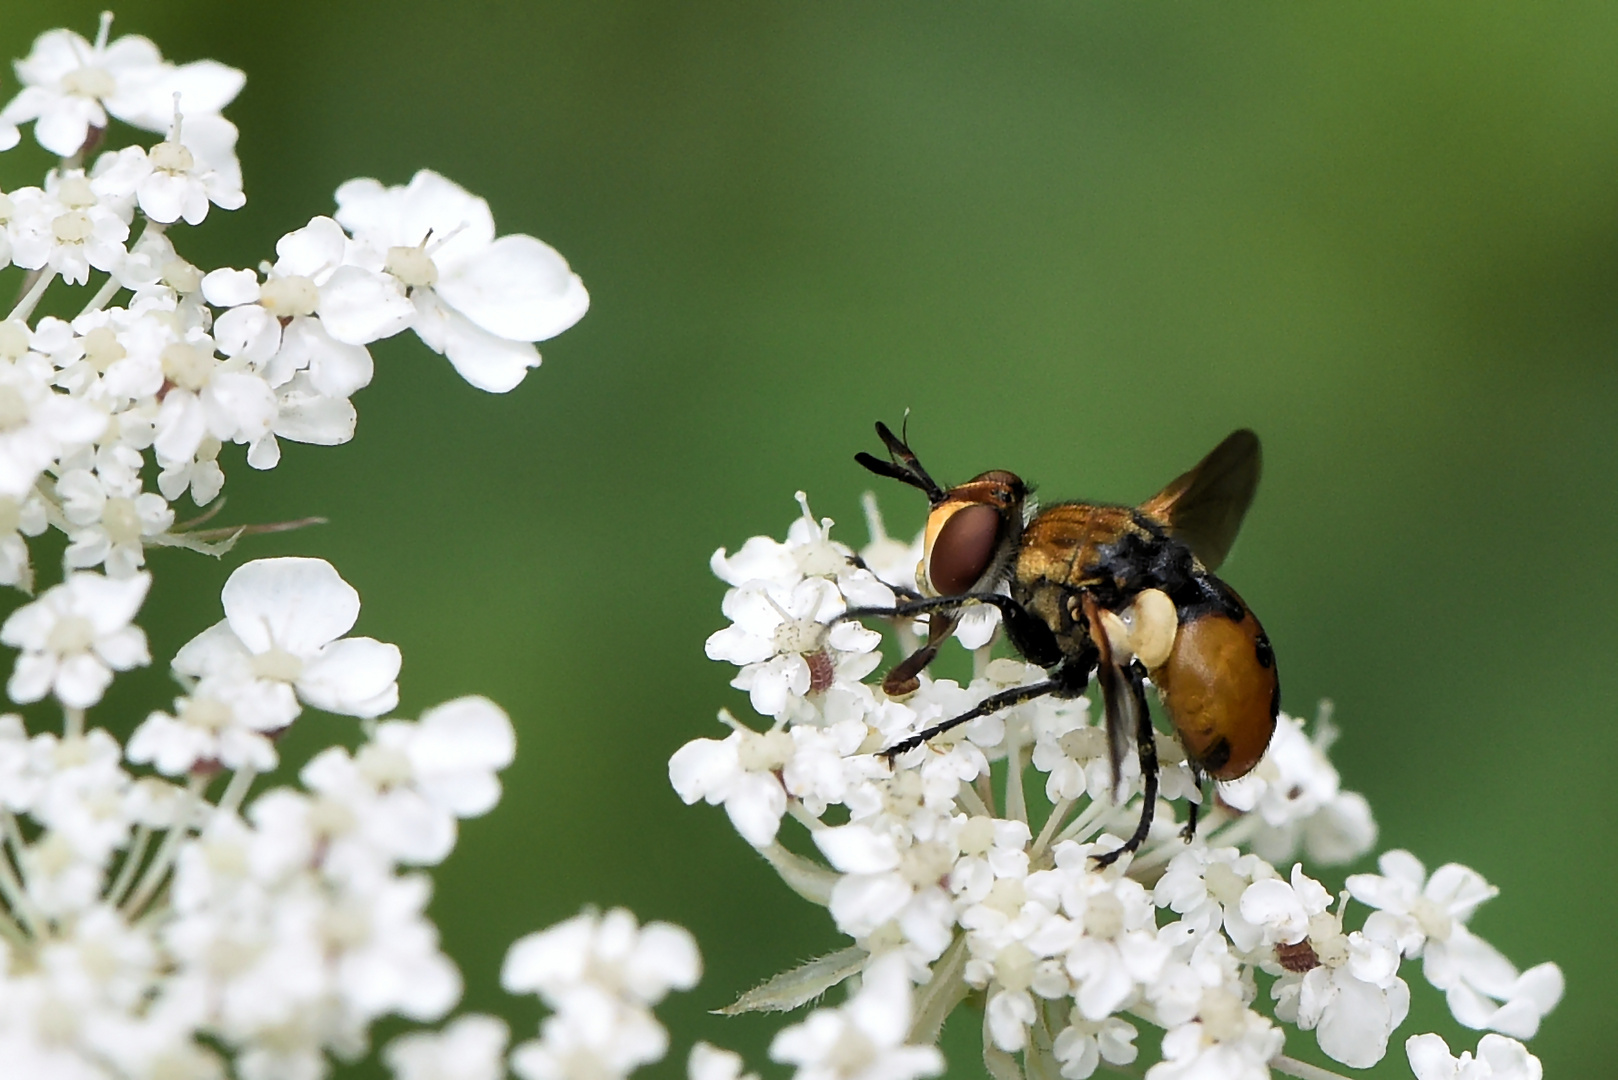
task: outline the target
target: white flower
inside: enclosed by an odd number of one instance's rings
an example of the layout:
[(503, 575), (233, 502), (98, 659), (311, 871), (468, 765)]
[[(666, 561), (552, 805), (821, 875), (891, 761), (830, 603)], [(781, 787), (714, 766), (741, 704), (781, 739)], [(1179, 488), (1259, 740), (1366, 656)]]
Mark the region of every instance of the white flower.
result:
[(235, 570), (221, 592), (226, 618), (182, 647), (172, 665), (183, 674), (197, 676), (245, 665), (254, 677), (290, 683), (304, 703), (333, 713), (375, 718), (397, 705), (400, 655), (396, 646), (364, 637), (341, 637), (354, 625), (360, 610), (359, 596), (324, 559), (278, 558), (252, 561)]
[(1353, 1068), (1369, 1068), (1386, 1054), (1388, 1037), (1408, 1015), (1410, 996), (1407, 984), (1397, 977), (1398, 951), (1357, 931), (1343, 937), (1339, 927), (1334, 935), (1329, 931), (1317, 938), (1312, 935), (1301, 963), (1313, 965), (1300, 976), (1290, 972), (1272, 986), (1277, 1018), (1296, 1023), (1301, 1030), (1316, 1030), (1318, 1043), (1325, 1054)]
[(1203, 1001), (1198, 1020), (1178, 1026), (1165, 1033), (1162, 1042), (1163, 1060), (1146, 1071), (1147, 1080), (1270, 1080), (1268, 1063), (1282, 1048), (1285, 1036), (1268, 1019), (1244, 1006), (1239, 998), (1225, 992), (1210, 991)]
[(1070, 1017), (1069, 1024), (1056, 1035), (1053, 1047), (1054, 1056), (1061, 1064), (1060, 1074), (1068, 1080), (1083, 1080), (1093, 1074), (1102, 1059), (1114, 1066), (1129, 1065), (1137, 1059), (1138, 1051), (1133, 1042), (1139, 1033), (1134, 1026), (1115, 1016), (1096, 1022), (1088, 1021), (1076, 1009)]
[(1519, 1041), (1496, 1034), (1485, 1034), (1479, 1042), (1476, 1057), (1464, 1050), (1458, 1060), (1450, 1055), (1447, 1043), (1435, 1033), (1411, 1036), (1406, 1043), (1407, 1056), (1416, 1080), (1543, 1080), (1542, 1064)]
[(216, 762), (234, 770), (249, 765), (261, 772), (273, 769), (279, 760), (268, 735), (288, 726), (300, 711), (291, 688), (287, 684), (217, 675), (203, 677), (187, 696), (175, 700), (174, 713), (153, 712), (132, 734), (126, 752), (132, 762), (149, 762), (166, 775), (181, 775), (201, 763)]
[(1352, 862), (1375, 844), (1376, 828), (1363, 796), (1341, 790), (1339, 774), (1326, 755), (1338, 732), (1324, 710), (1312, 739), (1305, 732), (1302, 722), (1283, 713), (1279, 716), (1268, 749), (1258, 765), (1243, 778), (1218, 785), (1221, 799), (1233, 808), (1257, 814), (1263, 821), (1251, 841), (1253, 851), (1273, 863), (1283, 864), (1292, 859), (1301, 844), (1312, 860), (1328, 866)]
[(844, 874), (833, 887), (828, 908), (839, 929), (857, 940), (869, 940), (880, 931), (897, 938), (914, 960), (925, 965), (940, 956), (948, 945), (956, 922), (953, 903), (943, 883), (960, 852), (951, 833), (958, 832), (956, 822), (922, 811), (899, 823), (892, 815), (815, 831), (812, 838), (833, 867)]
[(145, 634), (130, 623), (144, 599), (151, 582), (150, 574), (141, 573), (119, 580), (97, 574), (78, 571), (38, 599), (12, 613), (0, 628), (0, 641), (22, 650), (6, 689), (13, 702), (35, 702), (51, 692), (68, 708), (85, 708), (99, 701), (114, 673), (150, 663)]
[(70, 544), (63, 558), (69, 568), (86, 568), (104, 564), (109, 577), (129, 577), (145, 564), (144, 541), (162, 534), (174, 523), (174, 513), (162, 495), (142, 491), (139, 472), (142, 462), (140, 453), (124, 445), (115, 444), (103, 447), (96, 455), (95, 472), (85, 468), (64, 470), (56, 486), (65, 518), (74, 527), (69, 533)]
[(1367, 920), (1366, 929), (1393, 940), (1406, 956), (1423, 958), (1424, 973), (1432, 985), (1446, 991), (1452, 1014), (1468, 1027), (1501, 1031), (1521, 1038), (1532, 1038), (1542, 1018), (1559, 1002), (1565, 984), (1560, 970), (1554, 963), (1544, 963), (1522, 974), (1490, 944), (1473, 934), (1465, 925), (1480, 904), (1498, 893), (1477, 872), (1458, 864), (1445, 864), (1428, 879), (1423, 864), (1407, 851), (1392, 850), (1378, 859), (1382, 875), (1350, 875), (1346, 884), (1353, 897), (1377, 909)]
[(661, 1060), (669, 1046), (667, 1032), (645, 1008), (618, 998), (598, 987), (584, 985), (555, 1004), (555, 1013), (541, 1022), (539, 1039), (526, 1041), (513, 1048), (510, 1060), (512, 1071), (523, 1080), (573, 1080), (578, 1077), (589, 1077), (593, 1080), (619, 1080), (638, 1068)]
[[(743, 1060), (739, 1054), (716, 1047), (700, 1040), (693, 1045), (688, 1060), (687, 1072), (688, 1080), (743, 1080)], [(758, 1080), (757, 1074), (748, 1073), (744, 1080)]]
[[(847, 606), (833, 581), (813, 576), (799, 581), (788, 591), (758, 583), (728, 590), (722, 609), (733, 624), (710, 635), (705, 646), (708, 658), (736, 664), (742, 668), (731, 684), (749, 692), (754, 709), (762, 715), (783, 718), (807, 695), (827, 690), (838, 679), (858, 680), (881, 660), (874, 652), (881, 636), (852, 621), (825, 625)], [(838, 669), (846, 661), (850, 667)]]
[(234, 150), (238, 135), (235, 125), (216, 115), (203, 115), (183, 118), (177, 113), (168, 138), (147, 150), (135, 145), (98, 158), (92, 176), (111, 179), (130, 190), (143, 213), (152, 221), (168, 224), (182, 219), (194, 226), (205, 219), (210, 203), (231, 211), (244, 205), (240, 169)]
[(96, 438), (106, 428), (106, 414), (93, 405), (53, 391), (50, 386), (51, 368), (33, 356), (11, 363), (0, 361), (0, 495), (23, 500), (45, 468), (69, 451)]
[(777, 774), (793, 757), (794, 745), (792, 736), (780, 728), (761, 734), (733, 724), (736, 729), (726, 740), (698, 739), (687, 743), (671, 757), (668, 768), (671, 785), (687, 805), (704, 798), (710, 805), (723, 804), (737, 832), (757, 849), (774, 841), (786, 806), (786, 793)]
[(68, 29), (48, 30), (37, 39), (28, 57), (16, 64), (17, 75), (24, 88), (0, 113), (8, 126), (35, 120), (35, 137), (42, 146), (61, 157), (71, 156), (85, 144), (90, 129), (108, 127), (108, 113), (132, 125), (159, 132), (167, 127), (177, 92), (188, 113), (216, 113), (235, 97), (245, 80), (241, 72), (209, 60), (176, 67), (163, 61), (154, 43), (143, 37), (128, 35), (107, 43), (111, 14), (104, 15), (94, 44)]
[(619, 907), (601, 915), (590, 910), (545, 930), (526, 935), (511, 946), (501, 969), (501, 984), (510, 993), (534, 992), (553, 1006), (586, 983), (641, 1005), (655, 1005), (672, 989), (690, 989), (700, 977), (701, 964), (694, 940), (684, 928), (656, 921), (639, 927), (631, 913)]
[(108, 272), (118, 267), (126, 256), (125, 243), (129, 236), (128, 218), (114, 192), (109, 192), (101, 181), (88, 179), (80, 169), (49, 173), (44, 191), (37, 188), (21, 188), (10, 195), (14, 210), (11, 228), (13, 263), (30, 270), (48, 268), (70, 284), (86, 284), (91, 267)]
[(190, 329), (183, 338), (165, 346), (161, 354), (162, 371), (171, 388), (164, 394), (156, 420), (154, 447), (160, 464), (166, 466), (191, 461), (208, 435), (223, 442), (253, 443), (272, 433), (277, 414), (275, 394), (266, 381), (239, 358), (223, 361), (214, 356), (215, 341), (199, 329)]
[(28, 548), (25, 537), (36, 536), (44, 532), (48, 525), (44, 503), (37, 493), (31, 493), (22, 499), (0, 493), (0, 585), (13, 585), (25, 591), (31, 591), (33, 579)]
[(457, 1018), (437, 1033), (413, 1032), (394, 1039), (383, 1049), (382, 1056), (397, 1080), (501, 1080), (505, 1076), (504, 1055), (509, 1033), (504, 1021), (496, 1017), (478, 1014), (468, 1014)]
[(577, 322), (588, 308), (588, 295), (580, 279), (554, 249), (532, 237), (518, 234), (496, 237), (488, 204), (435, 172), (421, 169), (407, 186), (385, 187), (373, 179), (350, 180), (337, 189), (337, 221), (383, 257), (382, 266), (415, 305), (413, 327), (426, 345), (445, 355), (468, 382), (484, 391), (505, 392), (515, 387), (540, 358), (532, 343), (554, 337)]
[(621, 908), (601, 915), (591, 911), (519, 940), (509, 951), (502, 968), (501, 983), (510, 993), (535, 992), (556, 1012), (541, 1025), (541, 1037), (515, 1047), (511, 1060), (513, 1070), (526, 1080), (569, 1080), (582, 1075), (609, 1079), (625, 1076), (633, 1069), (660, 1059), (667, 1050), (667, 1034), (648, 1010), (670, 990), (694, 986), (702, 968), (693, 938), (681, 927), (655, 922), (638, 928), (634, 916)]
[(842, 1007), (816, 1009), (802, 1023), (785, 1028), (776, 1035), (770, 1046), (771, 1059), (796, 1066), (795, 1080), (902, 1080), (939, 1075), (944, 1069), (944, 1057), (935, 1047), (907, 1045), (905, 1041), (911, 1021), (911, 986), (905, 962), (892, 954), (873, 960), (866, 968), (861, 988)]
[(331, 747), (314, 756), (299, 775), (308, 788), (347, 810), (359, 829), (392, 857), (412, 864), (434, 864), (443, 860), (453, 847), (457, 833), (456, 819), (481, 815), (491, 809), (500, 797), (500, 785), (494, 773), (511, 763), (516, 740), (508, 716), (489, 700), (473, 696), (452, 701), (423, 712), (420, 722), (392, 720), (381, 723), (352, 757), (341, 747)]
[(419, 873), (403, 877), (386, 879), (360, 891), (337, 898), (325, 920), (329, 948), (333, 950), (333, 985), (340, 998), (368, 1022), (391, 1011), (418, 1020), (437, 1020), (461, 998), (461, 978), (454, 964), (438, 950), (438, 932), (424, 912), (432, 891), (429, 879)]

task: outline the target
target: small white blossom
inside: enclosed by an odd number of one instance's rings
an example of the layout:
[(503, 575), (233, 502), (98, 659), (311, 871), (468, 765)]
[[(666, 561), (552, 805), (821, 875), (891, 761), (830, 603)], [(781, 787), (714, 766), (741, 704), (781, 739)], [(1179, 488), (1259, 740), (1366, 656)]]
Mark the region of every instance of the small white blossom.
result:
[(509, 1035), (506, 1025), (500, 1018), (479, 1014), (468, 1014), (458, 1018), (436, 1033), (414, 1032), (395, 1038), (383, 1049), (382, 1056), (396, 1080), (501, 1080), (505, 1075), (504, 1054)]
[(211, 672), (244, 669), (256, 678), (289, 683), (304, 703), (332, 712), (374, 718), (394, 707), (399, 699), (396, 680), (401, 660), (397, 647), (365, 637), (342, 637), (358, 620), (360, 597), (324, 559), (282, 558), (249, 562), (232, 573), (221, 594), (226, 618), (186, 644), (175, 657), (174, 668), (183, 674), (200, 677)]
[(794, 756), (794, 738), (782, 729), (760, 733), (738, 726), (726, 740), (699, 739), (690, 741), (671, 757), (668, 768), (672, 787), (688, 805), (702, 798), (711, 805), (722, 804), (739, 834), (755, 847), (764, 847), (775, 839), (788, 797), (777, 774)]
[(107, 43), (112, 15), (104, 14), (94, 43), (70, 30), (51, 30), (38, 37), (28, 57), (15, 65), (23, 89), (0, 113), (0, 119), (10, 126), (35, 120), (35, 136), (42, 147), (61, 157), (70, 157), (84, 145), (91, 129), (108, 127), (108, 114), (133, 125), (161, 133), (167, 127), (177, 92), (182, 106), (191, 113), (215, 113), (235, 98), (245, 81), (242, 72), (210, 60), (177, 67), (162, 60), (157, 47), (145, 37), (126, 35)]
[(1542, 1064), (1519, 1041), (1496, 1034), (1485, 1034), (1479, 1042), (1476, 1056), (1464, 1050), (1458, 1059), (1452, 1056), (1445, 1041), (1435, 1033), (1411, 1036), (1405, 1044), (1410, 1066), (1417, 1080), (1543, 1080)]
[(69, 708), (85, 708), (99, 701), (114, 673), (150, 663), (145, 634), (131, 622), (150, 585), (151, 577), (144, 573), (117, 580), (97, 574), (81, 572), (70, 574), (63, 583), (47, 591), (40, 599), (13, 612), (0, 627), (0, 641), (22, 650), (6, 689), (13, 702), (35, 702), (51, 692)]
[(541, 359), (531, 343), (554, 337), (580, 320), (590, 301), (581, 281), (556, 250), (529, 235), (496, 236), (488, 204), (432, 170), (420, 170), (406, 186), (385, 187), (373, 179), (354, 179), (338, 187), (336, 220), (377, 253), (399, 296), (408, 296), (416, 311), (411, 326), (429, 347), (445, 355), (468, 383), (491, 392), (511, 391)]
[(802, 1023), (785, 1028), (776, 1035), (770, 1046), (771, 1059), (796, 1066), (794, 1080), (903, 1080), (939, 1075), (944, 1070), (944, 1059), (936, 1047), (908, 1045), (906, 1040), (911, 1018), (911, 986), (906, 966), (901, 958), (891, 955), (874, 960), (866, 968), (861, 989), (841, 1007), (816, 1009)]
[(1407, 957), (1423, 957), (1424, 972), (1430, 983), (1446, 992), (1452, 1013), (1464, 1024), (1475, 1029), (1491, 1029), (1522, 1038), (1532, 1038), (1542, 1018), (1560, 1001), (1564, 986), (1561, 970), (1553, 963), (1542, 964), (1521, 974), (1497, 949), (1468, 930), (1466, 923), (1479, 906), (1498, 892), (1476, 872), (1458, 864), (1445, 864), (1428, 879), (1423, 864), (1407, 851), (1392, 850), (1379, 858), (1380, 875), (1350, 875), (1346, 884), (1353, 897), (1377, 909), (1367, 920), (1366, 929), (1394, 941)]

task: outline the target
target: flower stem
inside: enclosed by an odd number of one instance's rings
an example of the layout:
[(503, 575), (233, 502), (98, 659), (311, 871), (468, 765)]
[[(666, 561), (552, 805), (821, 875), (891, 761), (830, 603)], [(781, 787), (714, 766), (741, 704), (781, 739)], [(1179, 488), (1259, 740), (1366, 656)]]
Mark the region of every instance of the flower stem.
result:
[(1344, 1075), (1281, 1055), (1279, 1055), (1269, 1062), (1270, 1067), (1280, 1073), (1303, 1080), (1347, 1080)]
[(73, 739), (83, 737), (84, 731), (85, 713), (83, 709), (67, 708), (64, 712), (64, 739)]
[(109, 274), (105, 282), (79, 313), (79, 317), (88, 314), (99, 311), (115, 296), (122, 286), (114, 275)]
[(1072, 807), (1074, 800), (1062, 798), (1053, 806), (1041, 831), (1030, 849), (1030, 860), (1037, 863), (1046, 851), (1062, 822)]
[(27, 320), (32, 314), (43, 294), (56, 276), (56, 272), (52, 267), (35, 272), (37, 276), (6, 318), (9, 320)]
[(218, 812), (224, 814), (235, 814), (257, 775), (257, 771), (252, 765), (246, 765), (237, 771), (230, 780), (217, 805)]
[(107, 904), (111, 907), (117, 907), (123, 900), (134, 881), (135, 875), (144, 857), (152, 835), (151, 826), (142, 825), (137, 828), (117, 877), (107, 894)]
[(175, 825), (171, 827), (132, 895), (119, 909), (131, 922), (152, 897), (164, 880), (190, 830), (191, 812), (207, 786), (209, 777), (201, 773), (193, 773), (189, 780), (182, 810)]
[(9, 857), (0, 852), (0, 893), (27, 931), (36, 937), (41, 936), (45, 920), (19, 878), (17, 868), (20, 864), (25, 845), (15, 820), (9, 810), (0, 809), (0, 829), (4, 832), (6, 845), (10, 852)]
[(1026, 825), (1028, 821), (1028, 815), (1025, 790), (1023, 786), (1023, 742), (1019, 739), (1014, 739), (1008, 748), (1005, 803), (1008, 818), (1019, 821)]

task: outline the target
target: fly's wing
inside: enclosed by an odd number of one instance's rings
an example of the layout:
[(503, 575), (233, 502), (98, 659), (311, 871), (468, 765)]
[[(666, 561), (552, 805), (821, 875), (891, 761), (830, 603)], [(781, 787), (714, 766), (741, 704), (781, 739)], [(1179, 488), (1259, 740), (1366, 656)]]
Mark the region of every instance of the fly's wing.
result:
[(1142, 513), (1162, 523), (1174, 537), (1187, 545), (1210, 571), (1216, 570), (1228, 554), (1246, 512), (1254, 497), (1261, 473), (1261, 452), (1259, 439), (1253, 431), (1243, 428), (1230, 434), (1201, 461), (1139, 507)]

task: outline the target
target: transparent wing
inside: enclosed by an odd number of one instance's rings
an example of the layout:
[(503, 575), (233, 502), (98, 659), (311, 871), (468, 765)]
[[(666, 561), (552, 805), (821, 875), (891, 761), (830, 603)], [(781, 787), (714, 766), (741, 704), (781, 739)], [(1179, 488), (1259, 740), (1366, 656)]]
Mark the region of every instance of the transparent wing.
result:
[(1259, 437), (1249, 429), (1240, 429), (1229, 435), (1200, 462), (1139, 507), (1141, 512), (1161, 522), (1173, 536), (1187, 544), (1209, 570), (1216, 570), (1226, 558), (1255, 493), (1261, 475), (1261, 451)]

